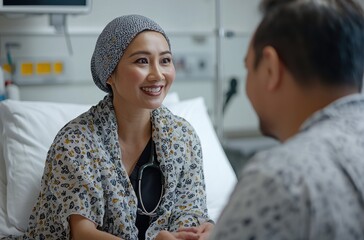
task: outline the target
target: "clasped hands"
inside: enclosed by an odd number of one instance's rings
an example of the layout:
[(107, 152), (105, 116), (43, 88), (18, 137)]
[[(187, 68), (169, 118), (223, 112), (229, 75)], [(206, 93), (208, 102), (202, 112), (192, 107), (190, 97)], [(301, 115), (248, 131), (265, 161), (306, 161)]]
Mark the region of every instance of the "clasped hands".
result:
[(171, 232), (164, 230), (160, 231), (155, 240), (207, 240), (214, 226), (211, 222), (206, 222), (200, 225), (201, 226), (195, 227), (181, 228), (176, 231), (178, 232)]

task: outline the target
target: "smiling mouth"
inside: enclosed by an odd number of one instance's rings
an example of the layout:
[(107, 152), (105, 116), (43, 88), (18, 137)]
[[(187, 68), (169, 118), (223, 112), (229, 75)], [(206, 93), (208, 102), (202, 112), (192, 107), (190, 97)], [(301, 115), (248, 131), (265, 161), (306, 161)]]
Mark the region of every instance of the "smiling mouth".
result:
[(143, 87), (142, 90), (148, 93), (159, 93), (161, 91), (162, 87)]

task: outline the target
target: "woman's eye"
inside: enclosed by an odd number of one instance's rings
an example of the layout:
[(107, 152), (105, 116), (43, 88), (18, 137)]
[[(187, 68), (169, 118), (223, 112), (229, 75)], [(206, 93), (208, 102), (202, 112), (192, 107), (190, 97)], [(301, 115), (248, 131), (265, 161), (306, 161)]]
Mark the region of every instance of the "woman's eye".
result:
[(163, 64), (167, 64), (171, 62), (172, 61), (171, 58), (163, 58), (162, 61)]
[(136, 62), (136, 63), (141, 64), (147, 64), (148, 62), (149, 61), (145, 58), (139, 58), (141, 59), (137, 59)]

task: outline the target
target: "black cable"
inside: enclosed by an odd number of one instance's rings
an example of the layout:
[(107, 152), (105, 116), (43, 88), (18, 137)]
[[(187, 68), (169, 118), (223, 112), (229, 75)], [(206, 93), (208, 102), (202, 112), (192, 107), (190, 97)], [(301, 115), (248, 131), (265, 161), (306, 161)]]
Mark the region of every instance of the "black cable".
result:
[(231, 99), (237, 92), (237, 90), (238, 82), (236, 78), (232, 78), (230, 81), (230, 86), (228, 90), (225, 94), (225, 100), (223, 106), (223, 113), (224, 113), (227, 106)]

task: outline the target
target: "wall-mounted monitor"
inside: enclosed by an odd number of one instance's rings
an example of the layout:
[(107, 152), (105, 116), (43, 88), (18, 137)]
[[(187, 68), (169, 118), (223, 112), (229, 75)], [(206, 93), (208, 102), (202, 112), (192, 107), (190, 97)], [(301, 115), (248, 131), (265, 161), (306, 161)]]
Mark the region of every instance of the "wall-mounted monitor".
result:
[(51, 13), (58, 14), (77, 14), (88, 13), (91, 9), (91, 0), (0, 0), (0, 13), (15, 13), (38, 14), (43, 14), (41, 13), (47, 14)]

